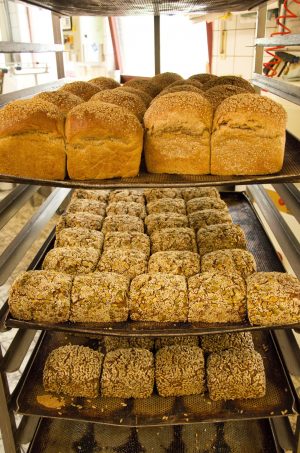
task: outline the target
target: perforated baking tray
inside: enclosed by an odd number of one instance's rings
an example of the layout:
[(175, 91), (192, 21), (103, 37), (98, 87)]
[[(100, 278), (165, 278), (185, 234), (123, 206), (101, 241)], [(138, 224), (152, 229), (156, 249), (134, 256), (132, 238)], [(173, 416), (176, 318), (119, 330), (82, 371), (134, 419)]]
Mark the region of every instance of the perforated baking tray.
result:
[(207, 421), (217, 421), (272, 417), (293, 414), (294, 400), (290, 386), (269, 332), (263, 331), (253, 333), (255, 348), (263, 357), (267, 381), (267, 388), (266, 395), (262, 398), (215, 402), (209, 399), (208, 394), (179, 397), (161, 397), (157, 395), (156, 389), (150, 398), (142, 399), (130, 399), (99, 397), (94, 399), (86, 398), (74, 398), (52, 394), (57, 399), (49, 401), (51, 394), (44, 391), (42, 381), (43, 370), (47, 357), (52, 350), (66, 344), (83, 344), (97, 349), (99, 343), (95, 340), (62, 333), (47, 332), (37, 348), (35, 357), (22, 379), (16, 400), (17, 411), (23, 414), (91, 421), (110, 425), (135, 426), (186, 424)]
[(167, 187), (172, 186), (177, 187), (196, 186), (244, 184), (278, 183), (290, 181), (293, 182), (300, 180), (300, 164), (299, 141), (287, 132), (287, 138), (285, 156), (283, 168), (279, 173), (271, 175), (241, 176), (225, 176), (203, 175), (196, 176), (190, 175), (151, 174), (146, 172), (142, 166), (139, 176), (128, 178), (121, 178), (101, 180), (78, 181), (66, 179), (65, 181), (24, 178), (0, 174), (0, 181), (27, 184), (44, 185), (61, 187), (101, 189), (133, 188), (152, 187)]
[[(120, 323), (66, 323), (56, 324), (52, 323), (24, 321), (15, 319), (7, 312), (6, 327), (30, 328), (70, 332), (77, 332), (86, 335), (91, 334), (95, 335), (99, 334), (129, 336), (194, 335), (198, 334), (213, 333), (229, 331), (255, 330), (268, 329), (268, 326), (252, 326), (247, 322), (237, 324), (177, 323), (166, 323), (129, 321)], [(228, 206), (234, 222), (240, 224), (245, 232), (247, 240), (247, 248), (255, 257), (259, 271), (274, 271), (283, 272), (284, 269), (253, 209), (252, 205), (244, 193), (238, 192), (222, 192), (221, 195)], [(47, 251), (53, 247), (54, 240), (50, 238), (39, 257), (35, 263), (35, 268), (39, 268)], [(274, 326), (272, 327), (288, 328), (295, 327), (300, 328), (300, 325), (296, 325)]]
[(275, 444), (269, 420), (258, 420), (231, 422), (212, 424), (214, 423), (179, 426), (136, 428), (105, 426), (88, 423), (60, 420), (43, 419), (40, 423), (30, 447), (28, 453), (91, 453), (102, 452), (131, 453), (207, 453), (211, 452), (226, 453), (279, 453), (283, 452)]

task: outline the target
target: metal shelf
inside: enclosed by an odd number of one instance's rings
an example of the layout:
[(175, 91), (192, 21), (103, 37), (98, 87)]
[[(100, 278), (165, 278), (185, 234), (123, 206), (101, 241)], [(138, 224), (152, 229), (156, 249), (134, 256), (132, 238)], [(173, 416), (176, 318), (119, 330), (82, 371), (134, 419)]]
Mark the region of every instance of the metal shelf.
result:
[(0, 53), (29, 53), (52, 52), (63, 52), (65, 47), (61, 44), (50, 44), (28, 43), (16, 42), (4, 41), (0, 41)]
[(285, 35), (281, 35), (270, 37), (257, 38), (255, 41), (256, 46), (300, 46), (300, 34), (287, 34)]
[(279, 80), (276, 80), (260, 74), (254, 73), (252, 81), (253, 84), (267, 91), (287, 100), (300, 106), (300, 86), (296, 86), (292, 84)]

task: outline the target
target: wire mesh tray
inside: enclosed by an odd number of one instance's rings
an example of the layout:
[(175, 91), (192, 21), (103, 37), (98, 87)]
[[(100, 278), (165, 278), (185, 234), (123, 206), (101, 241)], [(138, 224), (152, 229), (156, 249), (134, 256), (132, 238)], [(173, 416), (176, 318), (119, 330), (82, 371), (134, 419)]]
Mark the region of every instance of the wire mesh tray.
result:
[(27, 453), (71, 453), (80, 452), (84, 453), (101, 452), (136, 453), (204, 453), (212, 452), (227, 453), (278, 453), (283, 451), (276, 446), (269, 421), (264, 420), (239, 421), (214, 424), (213, 423), (178, 426), (135, 428), (106, 426), (88, 423), (60, 420), (45, 419), (41, 420), (30, 447)]
[[(260, 330), (270, 328), (267, 326), (252, 326), (247, 322), (234, 324), (182, 323), (170, 323), (142, 322), (132, 321), (116, 323), (50, 323), (18, 320), (13, 318), (8, 312), (8, 306), (7, 309), (6, 326), (11, 327), (40, 329), (80, 333), (86, 335), (92, 334), (97, 335), (103, 334), (108, 335), (134, 336), (189, 335), (212, 333), (221, 333), (227, 331)], [(228, 206), (234, 222), (241, 225), (245, 233), (247, 240), (247, 248), (255, 257), (259, 271), (276, 271), (280, 272), (284, 271), (283, 267), (259, 220), (256, 215), (250, 202), (244, 193), (238, 192), (222, 192), (221, 196)], [(34, 268), (40, 268), (43, 259), (48, 250), (53, 247), (54, 239), (50, 239), (35, 262)], [(271, 327), (289, 328), (300, 328), (299, 324), (281, 326), (280, 325)]]
[(112, 425), (135, 426), (183, 424), (207, 421), (217, 421), (258, 418), (264, 418), (293, 414), (294, 400), (290, 386), (269, 331), (253, 332), (254, 348), (263, 356), (267, 381), (267, 389), (265, 397), (256, 399), (242, 399), (225, 402), (221, 401), (217, 402), (210, 400), (207, 393), (203, 395), (193, 395), (181, 397), (159, 397), (155, 389), (151, 398), (141, 399), (130, 399), (99, 397), (94, 399), (88, 398), (75, 398), (44, 392), (42, 381), (43, 370), (47, 357), (53, 349), (68, 344), (82, 344), (96, 349), (99, 342), (86, 337), (82, 337), (60, 333), (47, 332), (37, 347), (35, 357), (24, 374), (23, 380), (17, 392), (16, 403), (17, 411), (26, 415), (35, 415), (45, 417), (59, 417), (63, 418), (90, 421)]
[(275, 183), (300, 180), (300, 164), (299, 141), (287, 132), (287, 137), (284, 164), (282, 170), (276, 174), (270, 175), (240, 176), (225, 176), (203, 175), (196, 176), (190, 175), (152, 174), (146, 172), (142, 167), (139, 176), (130, 178), (121, 178), (101, 180), (79, 181), (67, 179), (63, 181), (25, 178), (0, 174), (0, 181), (16, 183), (42, 185), (47, 185), (60, 187), (106, 189), (150, 187), (167, 187), (172, 186), (176, 187), (197, 186), (240, 184)]

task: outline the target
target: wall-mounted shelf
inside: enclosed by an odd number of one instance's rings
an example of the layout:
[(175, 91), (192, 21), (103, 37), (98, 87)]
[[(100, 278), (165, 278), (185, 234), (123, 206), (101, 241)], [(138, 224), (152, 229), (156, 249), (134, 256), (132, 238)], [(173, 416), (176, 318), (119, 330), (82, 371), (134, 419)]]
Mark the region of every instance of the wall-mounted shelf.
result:
[(300, 34), (287, 34), (285, 35), (281, 35), (270, 37), (257, 38), (255, 41), (256, 46), (300, 46)]
[(64, 46), (61, 44), (48, 44), (30, 43), (14, 42), (4, 41), (0, 41), (0, 53), (30, 53), (53, 52), (60, 52), (64, 51)]
[(294, 84), (287, 83), (281, 80), (276, 80), (272, 78), (262, 75), (255, 73), (253, 76), (252, 82), (254, 85), (259, 87), (289, 101), (298, 105), (300, 105), (300, 86), (292, 85)]

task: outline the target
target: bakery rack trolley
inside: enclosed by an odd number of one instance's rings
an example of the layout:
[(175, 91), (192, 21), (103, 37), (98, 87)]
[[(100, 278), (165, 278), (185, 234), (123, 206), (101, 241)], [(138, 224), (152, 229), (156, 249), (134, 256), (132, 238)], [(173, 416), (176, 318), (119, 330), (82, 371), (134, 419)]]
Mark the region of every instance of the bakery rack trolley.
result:
[[(276, 184), (276, 188), (295, 217), (299, 220), (299, 193), (293, 183), (300, 179), (299, 141), (288, 133), (287, 147), (288, 155), (288, 170), (285, 174), (261, 178), (222, 178), (210, 176), (198, 178), (169, 175), (144, 175), (126, 180), (111, 180), (76, 184), (70, 181), (58, 182), (37, 180), (33, 181), (0, 177), (1, 181), (20, 183), (0, 203), (0, 225), (1, 229), (11, 219), (43, 184), (56, 187), (33, 216), (16, 236), (0, 256), (0, 285), (4, 284), (46, 224), (67, 201), (72, 188), (76, 187), (113, 189), (117, 188), (185, 186), (200, 185), (217, 185), (225, 187), (232, 184), (247, 184), (248, 199), (247, 204), (256, 226), (264, 236), (264, 229), (258, 218), (259, 213), (263, 213), (264, 221), (271, 225), (273, 231), (296, 275), (300, 278), (299, 246), (290, 230), (279, 215), (260, 182)], [(29, 444), (30, 453), (56, 452), (84, 452), (94, 453), (99, 446), (95, 442), (95, 426), (106, 427), (110, 437), (121, 435), (122, 430), (127, 430), (128, 441), (120, 451), (131, 453), (144, 451), (137, 439), (136, 419), (130, 406), (124, 413), (127, 417), (127, 427), (122, 426), (121, 419), (101, 421), (94, 415), (88, 414), (79, 416), (76, 412), (58, 418), (50, 412), (39, 412), (28, 408), (17, 427), (14, 413), (22, 398), (26, 400), (26, 388), (34, 381), (28, 381), (28, 376), (34, 376), (34, 366), (41, 352), (54, 342), (62, 341), (62, 334), (40, 330), (19, 328), (4, 356), (0, 355), (1, 372), (0, 383), (0, 404), (1, 410), (0, 423), (5, 453), (22, 452), (24, 445)], [(263, 407), (249, 418), (233, 404), (227, 405), (227, 415), (203, 418), (198, 425), (202, 436), (214, 429), (214, 451), (230, 453), (243, 437), (244, 443), (239, 451), (252, 451), (254, 439), (260, 440), (263, 452), (282, 452), (287, 449), (300, 453), (300, 424), (298, 416), (294, 433), (287, 415), (293, 412), (299, 413), (299, 399), (292, 377), (300, 377), (300, 352), (292, 329), (277, 329), (272, 331), (265, 331), (261, 334), (269, 337), (271, 346), (279, 365), (274, 372), (287, 388), (283, 389), (291, 405), (275, 414)], [(262, 59), (262, 46), (275, 43), (275, 38), (263, 38), (267, 6), (260, 0), (236, 1), (207, 1), (180, 2), (134, 0), (130, 2), (114, 0), (105, 4), (86, 1), (71, 0), (67, 2), (34, 0), (26, 2), (52, 10), (55, 33), (55, 44), (59, 43), (59, 15), (91, 15), (114, 16), (148, 13), (154, 15), (155, 43), (155, 71), (160, 71), (159, 39), (159, 16), (164, 13), (193, 13), (201, 11), (216, 12), (233, 9), (237, 11), (258, 7), (257, 24), (257, 48), (254, 84), (298, 104), (300, 97), (300, 88), (287, 86), (284, 82), (271, 80), (261, 75)], [(144, 433), (151, 437), (151, 429), (165, 429), (167, 435), (170, 424), (173, 431), (173, 439), (168, 448), (168, 453), (181, 453), (188, 451), (182, 441), (183, 429), (189, 439), (196, 422), (178, 419), (174, 426), (170, 420), (153, 421), (149, 414), (142, 422)], [(57, 54), (59, 81), (52, 83), (0, 96), (0, 106), (17, 98), (32, 96), (39, 91), (53, 89), (64, 83), (61, 53)], [(28, 357), (28, 350), (36, 340), (36, 345), (30, 356), (24, 371), (15, 389), (10, 392), (7, 378), (8, 374), (18, 370)], [(38, 51), (35, 44), (1, 43), (0, 52)], [(53, 244), (54, 231), (42, 245), (29, 268), (38, 268), (46, 252)], [(7, 304), (0, 311), (0, 326), (3, 331), (7, 330)], [(285, 44), (300, 45), (300, 35), (284, 36)], [(277, 260), (274, 249), (271, 261)], [(230, 433), (231, 444), (224, 435)], [(197, 453), (207, 451), (198, 446)], [(273, 250), (265, 235), (266, 245)], [(250, 229), (248, 233), (254, 235), (258, 232)], [(61, 48), (54, 47), (53, 50), (61, 52)], [(229, 198), (235, 195), (223, 193)], [(173, 416), (177, 417), (176, 410), (175, 406)], [(255, 202), (254, 208), (251, 202), (252, 197)]]

